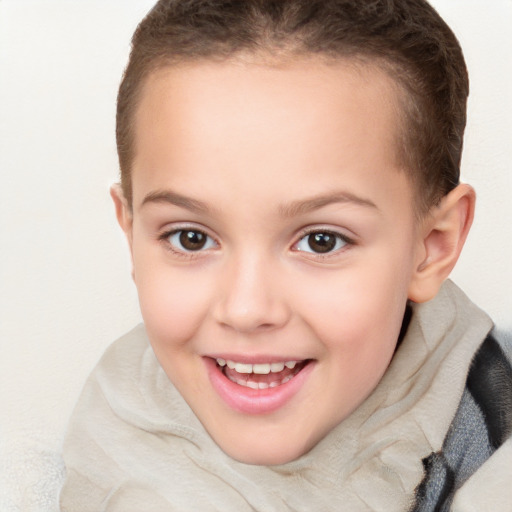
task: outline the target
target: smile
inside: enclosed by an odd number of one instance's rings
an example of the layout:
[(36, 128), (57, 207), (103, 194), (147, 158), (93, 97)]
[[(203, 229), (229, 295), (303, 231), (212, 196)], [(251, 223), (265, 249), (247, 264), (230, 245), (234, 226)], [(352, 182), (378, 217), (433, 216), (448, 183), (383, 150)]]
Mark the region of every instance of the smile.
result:
[(221, 358), (216, 358), (217, 366), (230, 381), (242, 386), (253, 389), (266, 389), (278, 387), (288, 382), (304, 368), (308, 361), (293, 361), (254, 364), (246, 363), (241, 363)]

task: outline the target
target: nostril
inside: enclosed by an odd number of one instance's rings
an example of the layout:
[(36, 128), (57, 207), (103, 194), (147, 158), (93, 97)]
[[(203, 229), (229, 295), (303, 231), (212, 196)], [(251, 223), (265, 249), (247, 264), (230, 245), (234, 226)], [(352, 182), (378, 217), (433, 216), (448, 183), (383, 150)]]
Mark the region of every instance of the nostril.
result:
[(248, 323), (237, 321), (226, 322), (222, 322), (222, 325), (227, 328), (242, 333), (250, 332), (269, 331), (277, 327), (272, 323), (258, 323), (256, 322), (252, 323)]

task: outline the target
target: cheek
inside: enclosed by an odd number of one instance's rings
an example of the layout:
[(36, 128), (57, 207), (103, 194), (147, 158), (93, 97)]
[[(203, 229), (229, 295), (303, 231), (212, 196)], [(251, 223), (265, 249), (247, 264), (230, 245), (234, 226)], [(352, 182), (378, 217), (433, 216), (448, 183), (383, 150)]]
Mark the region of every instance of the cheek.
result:
[(379, 294), (375, 288), (363, 290), (354, 290), (352, 286), (347, 289), (340, 288), (340, 295), (336, 302), (320, 299), (316, 301), (310, 322), (314, 325), (320, 339), (324, 339), (335, 350), (351, 353), (354, 357), (363, 356), (368, 350), (370, 359), (375, 350), (385, 350), (396, 342), (401, 325), (406, 302), (406, 295), (401, 293), (401, 299), (393, 299), (391, 294)]
[[(380, 381), (393, 357), (402, 322), (406, 299), (386, 302), (390, 292), (381, 294), (373, 281), (371, 288), (354, 289), (353, 285), (341, 288), (340, 299), (335, 303), (331, 301), (316, 301), (316, 319), (310, 318), (316, 336), (322, 342), (326, 365), (326, 374), (332, 387), (338, 391), (334, 397), (335, 405), (334, 409), (339, 411), (335, 419), (340, 420), (355, 409), (372, 391)], [(316, 321), (319, 317), (323, 321)]]
[(392, 257), (362, 260), (348, 268), (337, 270), (325, 277), (312, 276), (306, 293), (297, 289), (294, 295), (303, 299), (303, 317), (329, 351), (334, 352), (342, 359), (353, 362), (366, 361), (369, 366), (378, 366), (381, 361), (386, 365), (393, 352), (401, 326), (407, 298), (408, 279), (404, 276), (403, 266), (404, 262)]
[(165, 259), (152, 258), (147, 252), (138, 254), (134, 251), (134, 266), (135, 282), (137, 287), (141, 311), (148, 333), (153, 342), (176, 347), (185, 343), (191, 338), (200, 326), (202, 321), (208, 310), (212, 284), (199, 272), (184, 271), (166, 264)]

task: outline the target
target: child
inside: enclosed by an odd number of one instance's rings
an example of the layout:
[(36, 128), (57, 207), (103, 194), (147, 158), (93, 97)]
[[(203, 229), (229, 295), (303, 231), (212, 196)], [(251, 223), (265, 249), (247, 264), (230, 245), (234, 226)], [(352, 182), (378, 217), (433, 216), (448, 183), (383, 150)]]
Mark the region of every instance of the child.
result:
[(491, 333), (492, 321), (446, 279), (455, 265), (472, 222), (475, 198), (472, 188), (458, 182), (468, 84), (463, 56), (453, 33), (424, 0), (244, 0), (160, 0), (137, 29), (118, 99), (117, 138), (122, 180), (112, 191), (118, 220), (128, 239), (144, 323), (112, 345), (87, 383), (73, 416), (64, 451), (68, 477), (60, 497), (63, 511), (342, 510), (422, 511), (433, 510), (510, 510), (512, 378), (511, 365)]

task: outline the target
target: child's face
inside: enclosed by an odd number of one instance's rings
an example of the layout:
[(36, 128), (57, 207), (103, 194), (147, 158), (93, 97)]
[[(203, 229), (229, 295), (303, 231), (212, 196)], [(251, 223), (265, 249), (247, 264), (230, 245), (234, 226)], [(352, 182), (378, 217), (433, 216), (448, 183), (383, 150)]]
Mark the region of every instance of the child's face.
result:
[[(162, 70), (151, 77), (145, 87), (136, 119), (136, 153), (133, 169), (133, 220), (128, 229), (141, 308), (150, 339), (161, 365), (215, 441), (231, 456), (246, 463), (275, 464), (290, 461), (305, 453), (363, 402), (380, 380), (393, 356), (413, 275), (422, 258), (413, 209), (413, 190), (403, 171), (399, 170), (395, 155), (397, 128), (395, 93), (390, 80), (375, 69), (359, 69), (344, 63), (329, 65), (301, 60), (278, 66), (235, 63), (202, 63)], [(226, 360), (239, 364), (233, 369), (223, 366)], [(297, 362), (292, 370), (282, 363)]]

